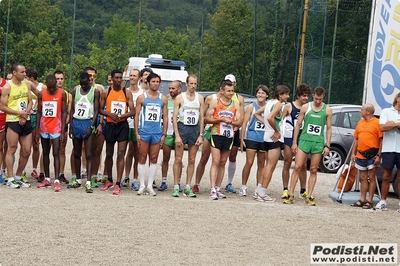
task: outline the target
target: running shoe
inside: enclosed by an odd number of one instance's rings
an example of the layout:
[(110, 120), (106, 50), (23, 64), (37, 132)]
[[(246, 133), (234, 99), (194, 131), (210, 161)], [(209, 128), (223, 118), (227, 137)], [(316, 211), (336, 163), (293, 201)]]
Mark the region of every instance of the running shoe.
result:
[(38, 179), (37, 177), (37, 181), (41, 183), (42, 182), (46, 179), (45, 178), (44, 173), (40, 173)]
[(27, 183), (28, 182), (27, 179), (26, 175), (26, 171), (24, 170), (22, 173), (21, 178), (22, 182)]
[(316, 206), (315, 199), (313, 196), (308, 196), (310, 197), (306, 197), (304, 201), (304, 202), (310, 206)]
[(1, 174), (0, 177), (0, 185), (2, 185), (6, 184), (5, 180), (3, 178)]
[(65, 178), (64, 174), (60, 174), (59, 178), (59, 182), (65, 184), (69, 184), (69, 181)]
[(54, 182), (54, 192), (60, 192), (61, 191), (61, 187), (59, 182)]
[(8, 181), (6, 185), (7, 185), (7, 188), (17, 189), (21, 187), (15, 182), (15, 180), (11, 181)]
[(23, 181), (22, 182), (22, 178), (21, 180), (15, 180), (16, 183), (22, 188), (28, 188), (32, 186), (30, 184)]
[(216, 191), (216, 193), (219, 199), (220, 198), (226, 198), (226, 195), (224, 194), (219, 190), (220, 191)]
[(154, 180), (152, 184), (153, 189), (154, 188), (158, 188), (157, 187), (155, 180)]
[[(92, 176), (90, 184), (91, 188), (97, 188), (98, 186), (97, 181), (97, 177), (96, 176)], [(89, 193), (91, 193), (90, 191)]]
[(101, 189), (103, 191), (107, 191), (112, 188), (114, 187), (113, 183), (107, 180), (106, 182)]
[(192, 190), (194, 193), (198, 193), (200, 189), (200, 188), (199, 184), (195, 184), (192, 189)]
[(97, 176), (97, 181), (98, 183), (102, 183), (103, 175), (100, 173), (98, 173)]
[(108, 178), (108, 176), (103, 176), (102, 181), (101, 179), (101, 183), (105, 184), (107, 182)]
[(77, 182), (77, 179), (76, 178), (72, 178), (67, 187), (68, 188), (77, 188), (81, 187), (81, 183)]
[(51, 187), (51, 183), (46, 179), (42, 181), (37, 187), (38, 188), (49, 188)]
[(179, 192), (182, 192), (181, 186), (179, 182), (178, 184), (179, 188)]
[(304, 199), (307, 198), (308, 194), (306, 190), (305, 192), (301, 193), (300, 192), (300, 197)]
[(179, 189), (174, 189), (172, 195), (174, 197), (179, 197)]
[(260, 202), (265, 202), (270, 203), (275, 202), (276, 199), (275, 198), (271, 198), (268, 194), (266, 194), (263, 196), (262, 196), (257, 193), (257, 197), (258, 196), (256, 200)]
[(81, 178), (83, 179), (87, 179), (87, 171), (85, 170), (83, 171), (81, 171)]
[(156, 196), (156, 192), (154, 191), (152, 187), (147, 187), (147, 193), (151, 195), (152, 196)]
[(236, 193), (236, 191), (233, 187), (231, 183), (229, 183), (225, 188), (225, 190), (229, 193)]
[(400, 212), (400, 204), (399, 202), (398, 209), (399, 214)]
[(216, 191), (212, 191), (211, 193), (210, 191), (210, 199), (214, 200), (218, 200), (217, 192)]
[(387, 204), (385, 203), (381, 200), (381, 202), (380, 200), (376, 206), (375, 205), (375, 210), (380, 211), (387, 211)]
[(33, 170), (31, 174), (31, 177), (37, 179), (38, 179), (39, 176), (36, 170)]
[(139, 189), (139, 187), (136, 182), (133, 182), (131, 185), (131, 189), (135, 191), (138, 191)]
[(191, 197), (195, 198), (196, 196), (195, 192), (194, 194), (191, 188), (189, 188), (184, 190), (184, 195), (188, 196), (186, 197)]
[(123, 185), (123, 187), (129, 187), (130, 180), (129, 177), (125, 177), (125, 178), (122, 183)]
[(162, 182), (159, 188), (158, 187), (158, 191), (163, 191), (167, 189), (168, 187), (166, 183), (167, 182)]
[(289, 192), (286, 188), (285, 190), (283, 190), (281, 197), (283, 199), (288, 199), (289, 197)]
[(239, 196), (247, 196), (247, 187), (241, 187), (239, 191)]
[(253, 196), (252, 195), (253, 199), (257, 199), (258, 198), (257, 191), (254, 191)]
[(283, 203), (286, 204), (292, 204), (294, 201), (295, 200), (293, 195), (291, 195), (287, 198), (289, 199), (284, 200)]
[(137, 192), (137, 195), (142, 195), (144, 193), (145, 187), (143, 186), (141, 186)]
[(115, 195), (119, 195), (120, 193), (120, 186), (116, 185), (115, 184), (112, 194)]
[[(87, 183), (85, 186), (86, 193), (93, 193), (93, 191), (91, 183)], [(96, 184), (97, 186), (97, 183)]]

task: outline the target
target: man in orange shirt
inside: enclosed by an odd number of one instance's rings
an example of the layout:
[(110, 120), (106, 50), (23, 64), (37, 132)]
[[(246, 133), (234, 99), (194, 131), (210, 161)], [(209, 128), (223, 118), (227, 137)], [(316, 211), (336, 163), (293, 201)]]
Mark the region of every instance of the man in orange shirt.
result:
[[(374, 115), (375, 108), (372, 104), (367, 103), (362, 106), (360, 112), (363, 119), (359, 121), (355, 130), (354, 135), (355, 140), (354, 141), (351, 159), (354, 164), (355, 161), (355, 167), (360, 170), (361, 198), (350, 206), (361, 207), (364, 209), (369, 209), (373, 208), (372, 203), (376, 187), (376, 178), (375, 180), (376, 168), (380, 162), (380, 157), (382, 145), (383, 134), (380, 129), (379, 120)], [(369, 192), (368, 200), (366, 200), (366, 193)]]

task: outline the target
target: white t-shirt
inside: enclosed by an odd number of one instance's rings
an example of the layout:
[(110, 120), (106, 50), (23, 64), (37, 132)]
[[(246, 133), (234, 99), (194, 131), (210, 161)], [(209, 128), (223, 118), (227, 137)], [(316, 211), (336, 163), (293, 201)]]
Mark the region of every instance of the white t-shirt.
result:
[[(383, 133), (382, 150), (382, 152), (393, 152), (400, 153), (400, 131), (398, 128), (394, 128), (394, 129), (387, 131)], [(388, 108), (386, 108), (382, 110), (380, 117), (380, 124), (384, 124), (389, 121), (393, 121), (396, 123), (400, 122), (400, 115), (398, 111), (392, 107)]]

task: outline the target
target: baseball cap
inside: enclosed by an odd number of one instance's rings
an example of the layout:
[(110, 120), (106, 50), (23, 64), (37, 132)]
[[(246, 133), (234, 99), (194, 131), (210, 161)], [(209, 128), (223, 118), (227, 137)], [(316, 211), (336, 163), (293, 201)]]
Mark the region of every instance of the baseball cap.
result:
[(226, 75), (224, 80), (230, 80), (232, 82), (236, 82), (236, 79), (234, 75), (233, 74), (229, 74), (227, 75)]

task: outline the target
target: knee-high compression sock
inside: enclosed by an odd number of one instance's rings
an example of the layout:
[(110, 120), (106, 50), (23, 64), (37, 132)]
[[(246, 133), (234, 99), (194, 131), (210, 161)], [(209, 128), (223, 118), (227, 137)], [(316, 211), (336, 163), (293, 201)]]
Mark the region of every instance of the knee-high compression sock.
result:
[(157, 164), (154, 164), (150, 163), (149, 172), (149, 174), (148, 187), (152, 187), (153, 181), (154, 181), (157, 170)]
[(235, 174), (236, 170), (236, 162), (230, 162), (229, 160), (228, 169), (228, 184), (232, 184), (233, 178)]
[(138, 169), (138, 175), (140, 183), (140, 187), (144, 187), (145, 185), (145, 183), (144, 182), (146, 169), (145, 168), (145, 164), (140, 164), (139, 162), (137, 169), (138, 167), (137, 171)]

